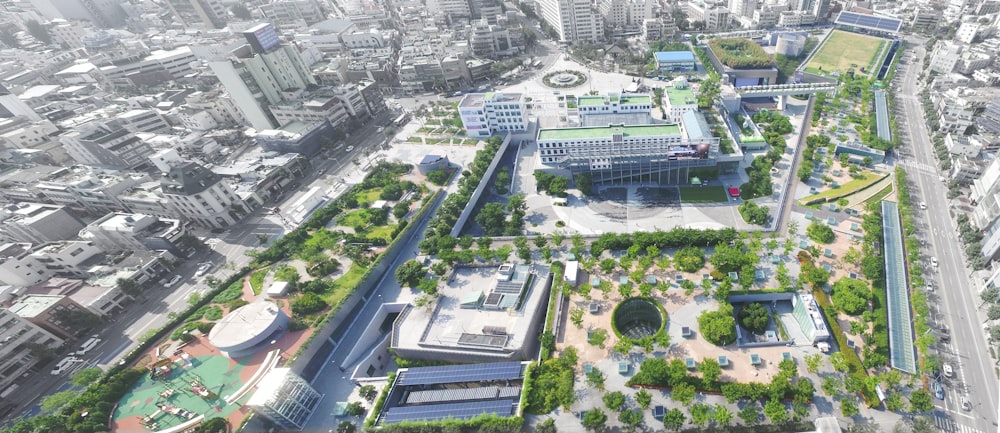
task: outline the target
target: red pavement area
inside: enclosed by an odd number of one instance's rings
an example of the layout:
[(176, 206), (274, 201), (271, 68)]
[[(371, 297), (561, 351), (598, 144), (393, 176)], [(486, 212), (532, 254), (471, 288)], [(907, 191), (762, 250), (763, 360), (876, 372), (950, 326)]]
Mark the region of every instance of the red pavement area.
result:
[[(291, 332), (286, 331), (276, 343), (260, 350), (249, 357), (235, 360), (229, 359), (229, 368), (241, 368), (238, 364), (243, 364), (239, 376), (241, 381), (245, 384), (260, 367), (269, 351), (276, 349), (281, 350), (281, 360), (278, 364), (279, 368), (301, 347), (314, 331), (312, 328), (303, 331)], [(192, 359), (204, 356), (211, 356), (226, 357), (221, 352), (209, 343), (207, 335), (195, 337), (196, 339), (183, 347), (183, 351), (189, 354)], [(116, 420), (112, 420), (110, 428), (112, 432), (138, 432), (147, 431), (142, 425), (139, 419), (134, 416)], [(232, 426), (238, 426), (252, 411), (248, 408), (240, 406), (237, 410), (231, 413), (227, 418)], [(249, 302), (253, 302), (258, 297), (253, 294), (248, 277), (244, 279), (243, 298)], [(290, 302), (286, 300), (279, 300), (278, 303), (286, 314), (291, 318)], [(147, 360), (153, 358), (157, 345), (149, 351)], [(123, 399), (118, 405), (134, 404)]]

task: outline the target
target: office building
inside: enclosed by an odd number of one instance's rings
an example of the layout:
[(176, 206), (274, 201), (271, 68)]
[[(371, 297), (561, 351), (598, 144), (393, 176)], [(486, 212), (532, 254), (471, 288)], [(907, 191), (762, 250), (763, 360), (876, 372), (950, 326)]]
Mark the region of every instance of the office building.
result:
[(730, 23), (730, 12), (727, 6), (722, 1), (706, 0), (692, 0), (687, 3), (688, 20), (692, 22), (697, 21), (701, 21), (705, 23), (705, 30), (710, 31), (719, 31), (729, 29)]
[(260, 6), (259, 9), (266, 19), (270, 22), (283, 29), (287, 28), (304, 27), (311, 26), (326, 19), (326, 13), (324, 9), (317, 0), (274, 0), (269, 3)]
[(209, 64), (249, 124), (258, 130), (273, 129), (280, 125), (268, 109), (268, 105), (277, 104), (284, 99), (283, 92), (289, 91), (302, 90), (317, 83), (295, 46), (282, 44), (273, 26), (265, 22), (243, 32), (248, 44), (233, 51), (230, 58), (222, 61), (213, 61)]
[(218, 175), (202, 165), (192, 162), (183, 162), (172, 167), (170, 171), (161, 181), (163, 195), (183, 219), (206, 228), (225, 228), (234, 224), (248, 213), (245, 203), (235, 194), (230, 186)]
[(220, 29), (226, 27), (226, 18), (228, 14), (228, 10), (221, 0), (166, 0), (165, 2), (177, 21), (186, 28), (201, 29)]
[(685, 71), (694, 70), (696, 62), (694, 54), (689, 51), (672, 51), (670, 52), (656, 52), (654, 55), (657, 70), (661, 72)]
[(579, 114), (584, 115), (632, 114), (636, 114), (643, 113), (648, 115), (653, 108), (651, 99), (648, 95), (640, 94), (628, 94), (610, 93), (604, 96), (598, 95), (577, 96), (577, 105)]
[(602, 0), (598, 2), (599, 11), (604, 20), (604, 26), (612, 31), (612, 35), (625, 36), (636, 35), (641, 33), (644, 22), (648, 19), (654, 18), (654, 8), (656, 4), (653, 0)]
[(560, 41), (570, 43), (591, 43), (604, 41), (604, 20), (589, 0), (536, 0), (535, 5), (536, 14), (558, 32)]
[(481, 138), (490, 136), (501, 131), (527, 131), (528, 122), (525, 105), (526, 100), (524, 94), (514, 93), (489, 92), (485, 93), (466, 94), (459, 103), (459, 113), (468, 136)]

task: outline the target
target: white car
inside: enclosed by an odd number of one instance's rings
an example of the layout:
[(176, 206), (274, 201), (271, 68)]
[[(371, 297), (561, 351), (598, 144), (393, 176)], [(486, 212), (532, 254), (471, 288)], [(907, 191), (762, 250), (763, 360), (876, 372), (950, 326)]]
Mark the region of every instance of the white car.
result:
[(87, 340), (80, 346), (79, 350), (74, 353), (74, 355), (80, 356), (84, 355), (95, 348), (99, 344), (103, 341), (97, 334), (95, 334)]
[(177, 282), (181, 280), (182, 277), (179, 275), (175, 275), (175, 276), (165, 283), (165, 287), (170, 287), (177, 283)]
[(955, 374), (951, 365), (946, 363), (942, 367), (942, 371), (945, 377), (951, 377)]
[(936, 267), (938, 266), (938, 262), (936, 258), (937, 257), (931, 257), (931, 262), (932, 266)]
[(69, 370), (74, 364), (78, 362), (82, 362), (82, 359), (71, 356), (69, 356), (60, 361), (53, 370), (51, 370), (50, 374), (57, 376)]
[(964, 397), (961, 400), (961, 406), (963, 410), (967, 411), (971, 411), (972, 407), (971, 402)]
[(920, 202), (919, 205), (922, 211), (927, 209), (927, 204), (924, 202)]
[(205, 274), (211, 269), (212, 265), (211, 263), (202, 263), (197, 269), (195, 276), (199, 277), (204, 275)]
[(354, 150), (354, 146), (349, 146), (346, 148), (346, 152), (350, 152)]

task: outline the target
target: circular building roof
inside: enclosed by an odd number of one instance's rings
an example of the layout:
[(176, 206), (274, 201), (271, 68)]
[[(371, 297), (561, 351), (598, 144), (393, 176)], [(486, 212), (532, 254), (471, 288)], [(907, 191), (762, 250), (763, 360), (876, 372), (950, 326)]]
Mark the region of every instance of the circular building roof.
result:
[(250, 348), (269, 336), (276, 330), (287, 322), (287, 317), (275, 303), (267, 301), (258, 301), (239, 308), (231, 312), (216, 323), (209, 333), (209, 341), (222, 352), (231, 352)]

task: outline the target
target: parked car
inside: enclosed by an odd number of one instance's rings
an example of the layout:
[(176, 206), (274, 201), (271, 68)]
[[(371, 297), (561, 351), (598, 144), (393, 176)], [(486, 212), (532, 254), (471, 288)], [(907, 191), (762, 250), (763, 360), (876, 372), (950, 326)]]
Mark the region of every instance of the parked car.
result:
[(346, 152), (350, 152), (354, 150), (354, 146), (349, 146), (346, 148)]
[(944, 376), (949, 378), (953, 377), (954, 373), (953, 369), (951, 365), (947, 363), (945, 363), (942, 367), (942, 369)]
[(972, 407), (971, 402), (967, 399), (964, 397), (962, 397), (961, 402), (961, 406), (963, 410), (967, 411), (971, 411)]
[(944, 391), (942, 386), (939, 382), (935, 381), (934, 381), (932, 385), (932, 389), (934, 393), (935, 397), (941, 400), (944, 400)]
[(175, 275), (175, 276), (165, 283), (165, 287), (170, 287), (177, 283), (182, 277), (179, 275)]

